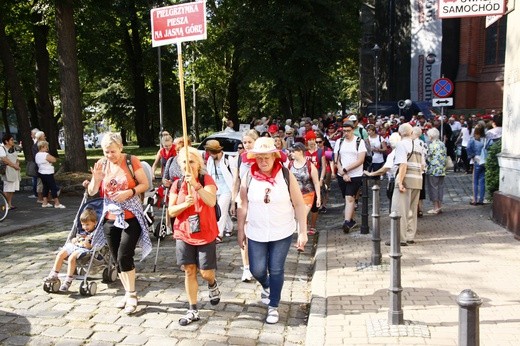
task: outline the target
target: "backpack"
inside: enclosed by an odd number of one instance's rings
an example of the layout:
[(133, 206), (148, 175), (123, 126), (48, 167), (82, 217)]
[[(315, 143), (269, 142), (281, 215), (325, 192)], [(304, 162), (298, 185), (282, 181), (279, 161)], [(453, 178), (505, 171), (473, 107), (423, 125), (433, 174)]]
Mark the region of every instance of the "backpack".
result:
[[(217, 223), (220, 220), (222, 212), (218, 203), (216, 203), (214, 207)], [(199, 182), (202, 186), (203, 188), (205, 185), (205, 175), (201, 174), (199, 174), (198, 178)], [(181, 188), (182, 183), (184, 180), (184, 175), (182, 178), (177, 180), (177, 193)]]
[[(311, 165), (312, 163), (308, 160), (307, 159), (305, 164), (308, 170), (309, 176), (311, 176), (311, 169), (312, 171)], [(293, 160), (291, 160), (288, 165), (288, 169), (291, 169), (293, 166)], [(286, 182), (288, 181), (286, 178)], [(284, 177), (285, 179), (285, 176)]]
[[(149, 187), (149, 191), (153, 190), (153, 178), (152, 169), (150, 165), (145, 161), (141, 161), (141, 165), (144, 171), (147, 178)], [(133, 166), (131, 162), (131, 156), (130, 154), (126, 154), (126, 163), (129, 170), (134, 180), (137, 184), (137, 181), (135, 175)]]
[[(372, 157), (371, 153), (369, 156), (368, 151), (367, 152), (365, 155), (365, 156), (363, 164), (363, 170), (369, 170), (369, 169), (372, 164)], [(359, 153), (359, 146), (362, 139), (359, 137), (357, 137), (356, 140), (356, 149)], [(341, 146), (344, 140), (344, 137), (340, 139), (340, 141), (338, 149), (338, 160), (339, 158), (339, 152), (341, 148)]]

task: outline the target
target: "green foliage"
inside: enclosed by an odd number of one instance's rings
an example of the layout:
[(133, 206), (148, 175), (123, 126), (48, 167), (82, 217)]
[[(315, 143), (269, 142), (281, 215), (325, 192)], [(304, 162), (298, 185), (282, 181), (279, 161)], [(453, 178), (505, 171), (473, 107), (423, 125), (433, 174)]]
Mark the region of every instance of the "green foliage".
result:
[(492, 200), (494, 192), (499, 190), (500, 167), (498, 161), (498, 155), (501, 151), (501, 142), (500, 140), (493, 144), (492, 144), (488, 150), (488, 154), (485, 165), (485, 174), (486, 190), (488, 195), (488, 199)]

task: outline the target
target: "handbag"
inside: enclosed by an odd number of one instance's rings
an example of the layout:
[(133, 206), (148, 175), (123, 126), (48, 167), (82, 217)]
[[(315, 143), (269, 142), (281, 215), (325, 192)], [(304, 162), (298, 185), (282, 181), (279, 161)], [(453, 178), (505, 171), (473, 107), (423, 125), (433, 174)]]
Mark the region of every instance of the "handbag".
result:
[(33, 161), (28, 161), (26, 167), (26, 175), (30, 177), (37, 177), (38, 175), (38, 169), (36, 163)]
[(449, 169), (447, 170), (454, 168), (454, 164), (450, 156), (447, 156), (446, 161), (446, 169)]

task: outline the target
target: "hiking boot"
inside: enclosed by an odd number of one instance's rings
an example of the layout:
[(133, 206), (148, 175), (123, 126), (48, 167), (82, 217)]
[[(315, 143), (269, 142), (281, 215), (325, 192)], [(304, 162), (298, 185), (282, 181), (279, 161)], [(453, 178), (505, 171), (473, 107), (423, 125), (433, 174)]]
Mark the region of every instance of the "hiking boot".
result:
[(213, 286), (210, 286), (208, 283), (209, 295), (211, 305), (217, 305), (220, 301), (221, 293), (218, 287), (218, 284), (216, 280)]

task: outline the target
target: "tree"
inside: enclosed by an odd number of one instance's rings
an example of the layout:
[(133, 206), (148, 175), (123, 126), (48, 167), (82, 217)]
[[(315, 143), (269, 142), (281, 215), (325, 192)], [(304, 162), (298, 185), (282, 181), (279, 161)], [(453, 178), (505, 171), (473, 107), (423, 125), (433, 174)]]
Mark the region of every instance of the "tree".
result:
[(60, 83), (60, 91), (63, 115), (64, 137), (66, 145), (64, 167), (65, 171), (87, 171), (87, 166), (86, 153), (83, 140), (83, 131), (81, 111), (80, 94), (76, 48), (76, 38), (75, 33), (73, 0), (58, 0), (56, 3), (56, 24), (58, 40), (58, 56)]
[(17, 117), (19, 131), (21, 134), (22, 144), (25, 157), (29, 160), (32, 160), (32, 151), (31, 147), (33, 143), (30, 136), (29, 113), (23, 95), (21, 84), (17, 73), (13, 56), (6, 33), (4, 20), (1, 11), (0, 14), (0, 58), (3, 64), (6, 77), (12, 97), (15, 110)]

